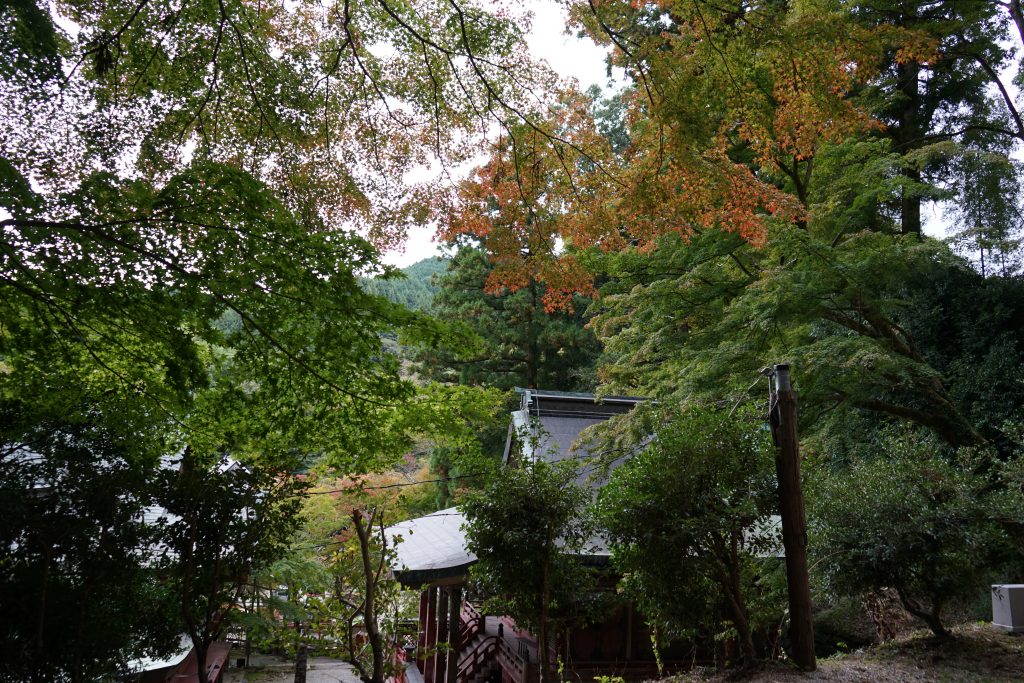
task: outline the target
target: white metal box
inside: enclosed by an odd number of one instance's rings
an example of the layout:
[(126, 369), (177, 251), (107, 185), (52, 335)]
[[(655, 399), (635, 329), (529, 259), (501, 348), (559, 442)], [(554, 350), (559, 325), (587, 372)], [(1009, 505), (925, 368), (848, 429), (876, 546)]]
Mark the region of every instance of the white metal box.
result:
[(992, 585), (992, 597), (993, 625), (1012, 632), (1024, 632), (1024, 584), (1003, 584), (1001, 585)]

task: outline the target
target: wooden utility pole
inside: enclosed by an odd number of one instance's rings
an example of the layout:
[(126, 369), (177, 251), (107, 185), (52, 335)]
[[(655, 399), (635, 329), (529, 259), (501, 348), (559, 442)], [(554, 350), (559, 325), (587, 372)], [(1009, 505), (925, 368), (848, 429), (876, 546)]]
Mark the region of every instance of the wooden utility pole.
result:
[(792, 389), (789, 365), (774, 365), (774, 385), (770, 392), (770, 404), (769, 419), (776, 447), (776, 464), (780, 503), (780, 511), (787, 576), (792, 648), (792, 656), (796, 664), (806, 672), (816, 669), (807, 560), (807, 538), (804, 503), (801, 484), (797, 423), (796, 396)]

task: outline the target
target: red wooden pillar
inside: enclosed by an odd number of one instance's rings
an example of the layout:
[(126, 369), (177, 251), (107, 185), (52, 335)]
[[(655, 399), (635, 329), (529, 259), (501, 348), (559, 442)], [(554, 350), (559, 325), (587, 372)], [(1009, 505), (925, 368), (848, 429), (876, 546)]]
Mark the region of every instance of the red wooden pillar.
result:
[(419, 608), (416, 659), (416, 666), (421, 675), (424, 673), (425, 652), (427, 639), (427, 632), (429, 601), (428, 594), (430, 589), (428, 588), (421, 591)]
[(425, 648), (429, 653), (424, 662), (423, 674), (425, 683), (434, 683), (434, 671), (437, 658), (436, 648), (437, 644), (437, 613), (438, 587), (430, 586), (427, 590), (427, 606), (425, 642)]
[[(448, 624), (448, 603), (449, 597), (447, 588), (439, 587), (436, 607), (435, 644), (439, 644), (442, 637), (447, 638)], [(445, 680), (447, 664), (447, 646), (444, 653), (438, 653), (435, 657), (432, 679), (425, 683), (443, 683)]]
[(446, 672), (445, 683), (456, 683), (459, 659), (461, 651), (460, 635), (461, 623), (462, 591), (459, 585), (448, 589), (449, 597), (448, 638), (449, 648), (446, 660)]

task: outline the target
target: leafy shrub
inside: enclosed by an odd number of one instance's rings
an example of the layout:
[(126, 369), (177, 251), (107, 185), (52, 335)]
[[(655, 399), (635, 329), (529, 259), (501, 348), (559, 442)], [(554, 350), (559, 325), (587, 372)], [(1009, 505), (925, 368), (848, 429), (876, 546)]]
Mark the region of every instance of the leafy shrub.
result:
[(954, 600), (972, 597), (984, 590), (985, 579), (999, 563), (1000, 548), (1007, 543), (1001, 529), (989, 513), (987, 502), (992, 480), (978, 473), (980, 462), (964, 449), (959, 456), (943, 454), (934, 444), (916, 432), (905, 432), (885, 439), (875, 459), (855, 461), (845, 472), (819, 475), (810, 490), (812, 545), (828, 589), (837, 594), (858, 594), (868, 589), (893, 588), (907, 611), (924, 622), (939, 638), (949, 635), (942, 621), (942, 610)]
[(761, 601), (771, 570), (763, 555), (770, 554), (779, 543), (769, 521), (775, 506), (775, 478), (771, 445), (761, 427), (764, 421), (751, 411), (733, 415), (714, 409), (690, 408), (666, 421), (649, 446), (617, 469), (598, 497), (598, 515), (609, 535), (616, 565), (623, 574), (622, 586), (659, 632), (691, 638), (709, 630), (715, 635), (727, 633), (737, 638), (742, 662), (756, 659), (753, 636), (765, 623), (763, 618), (773, 601)]

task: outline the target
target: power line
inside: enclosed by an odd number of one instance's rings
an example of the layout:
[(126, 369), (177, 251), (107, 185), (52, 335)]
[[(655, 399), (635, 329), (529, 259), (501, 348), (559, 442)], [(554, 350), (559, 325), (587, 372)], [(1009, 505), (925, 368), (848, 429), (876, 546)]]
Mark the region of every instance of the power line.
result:
[[(349, 541), (324, 541), (324, 542), (303, 546), (296, 546), (288, 548), (291, 551), (314, 549), (322, 549), (328, 546), (343, 545)], [(423, 516), (400, 521), (390, 526), (394, 527), (405, 522), (432, 517), (463, 516), (457, 512), (453, 513), (449, 512), (435, 512)]]
[(445, 482), (459, 479), (472, 478), (482, 476), (486, 474), (485, 472), (478, 472), (462, 475), (458, 475), (442, 478), (375, 486), (361, 486), (355, 485), (351, 487), (320, 491), (311, 491), (306, 493), (306, 495), (321, 495), (333, 493), (349, 492), (359, 490), (378, 490), (398, 488), (433, 483)]

